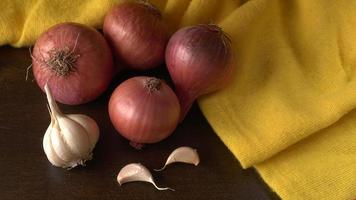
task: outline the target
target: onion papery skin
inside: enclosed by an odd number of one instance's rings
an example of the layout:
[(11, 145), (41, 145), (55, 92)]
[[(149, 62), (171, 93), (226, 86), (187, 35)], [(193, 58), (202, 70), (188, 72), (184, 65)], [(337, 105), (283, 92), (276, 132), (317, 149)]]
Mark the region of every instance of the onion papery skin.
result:
[(160, 80), (159, 89), (151, 91), (147, 86), (147, 80), (157, 79), (152, 77), (138, 76), (129, 79), (120, 84), (114, 91), (110, 99), (108, 108), (111, 121), (117, 131), (124, 137), (133, 143), (139, 144), (156, 143), (168, 137), (176, 129), (179, 119), (180, 107), (178, 99), (173, 91), (164, 81)]
[(120, 4), (112, 8), (105, 17), (103, 28), (103, 32), (111, 47), (116, 61), (129, 68), (139, 70), (144, 70), (153, 68), (161, 65), (164, 63), (165, 53), (165, 48), (169, 39), (169, 35), (164, 21), (163, 21), (159, 10), (148, 3), (132, 2), (125, 2), (127, 3)]
[(231, 81), (234, 67), (234, 60), (231, 48), (231, 42), (228, 36), (216, 25), (207, 25), (203, 25), (191, 26), (182, 28), (172, 35), (168, 43), (166, 50), (166, 62), (169, 73), (175, 85), (175, 91), (179, 99), (181, 106), (181, 114), (180, 121), (182, 121), (195, 99), (202, 95), (211, 93), (224, 87)]
[[(103, 36), (96, 30), (90, 27), (83, 25), (69, 22), (56, 25), (50, 28), (39, 37), (34, 46), (32, 54), (32, 68), (35, 79), (39, 87), (44, 91), (44, 86), (47, 82), (52, 91), (53, 95), (56, 100), (64, 104), (75, 105), (86, 103), (95, 99), (99, 96), (106, 90), (112, 79), (114, 74), (113, 58), (109, 47)], [(57, 73), (60, 65), (54, 65), (55, 61), (51, 61), (55, 56), (59, 57), (61, 52), (66, 55), (61, 55), (63, 59), (61, 63), (66, 62), (70, 62), (68, 57), (72, 56), (72, 69), (65, 71), (61, 74)]]

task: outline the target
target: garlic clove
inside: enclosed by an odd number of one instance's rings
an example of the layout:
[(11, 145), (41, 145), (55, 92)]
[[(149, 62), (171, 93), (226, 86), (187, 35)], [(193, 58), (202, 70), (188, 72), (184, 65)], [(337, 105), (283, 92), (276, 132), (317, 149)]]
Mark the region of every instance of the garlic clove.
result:
[(52, 165), (60, 167), (60, 166), (64, 165), (65, 161), (58, 157), (56, 153), (54, 151), (52, 147), (52, 144), (50, 138), (51, 127), (49, 127), (46, 132), (43, 139), (43, 148), (48, 159)]
[(43, 148), (48, 159), (52, 165), (60, 167), (64, 165), (65, 163), (65, 161), (60, 158), (54, 151), (52, 147), (52, 142), (50, 137), (52, 130), (54, 126), (55, 121), (49, 106), (47, 106), (51, 119), (50, 125), (47, 129), (44, 136), (43, 141)]
[(69, 149), (69, 147), (66, 142), (62, 135), (62, 133), (59, 127), (57, 122), (55, 122), (49, 134), (49, 141), (51, 141), (51, 145), (56, 156), (57, 156), (66, 163), (70, 162), (70, 161), (75, 160), (80, 156), (78, 155), (73, 154), (71, 150), (67, 150)]
[(152, 174), (150, 172), (146, 167), (139, 163), (132, 163), (123, 167), (120, 171), (117, 177), (117, 180), (120, 185), (124, 184), (124, 183), (140, 181), (144, 182), (148, 182), (154, 185), (154, 187), (158, 190), (170, 190), (174, 191), (174, 189), (166, 187), (162, 188), (157, 186), (154, 181), (153, 178)]
[(160, 169), (153, 169), (156, 171), (160, 171), (164, 170), (166, 166), (172, 163), (177, 162), (185, 163), (189, 164), (193, 164), (196, 166), (199, 164), (200, 160), (199, 156), (196, 150), (190, 147), (183, 146), (176, 149), (170, 154), (164, 166)]
[(81, 114), (70, 114), (66, 116), (75, 121), (81, 125), (86, 131), (91, 145), (92, 150), (95, 146), (99, 138), (99, 128), (96, 122), (91, 118), (85, 115)]
[(78, 155), (82, 155), (89, 154), (92, 148), (90, 147), (92, 146), (90, 141), (86, 130), (78, 123), (71, 119), (67, 117), (58, 117), (58, 123), (60, 128), (61, 136), (62, 136), (64, 141), (67, 145), (69, 149), (73, 154)]

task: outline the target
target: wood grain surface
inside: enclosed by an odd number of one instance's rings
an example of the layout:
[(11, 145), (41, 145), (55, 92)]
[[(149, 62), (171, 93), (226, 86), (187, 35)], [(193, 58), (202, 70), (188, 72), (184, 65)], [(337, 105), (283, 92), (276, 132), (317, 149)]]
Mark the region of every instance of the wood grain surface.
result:
[[(100, 127), (101, 133), (99, 141), (94, 151), (94, 157), (92, 161), (87, 162), (87, 166), (68, 170), (55, 167), (48, 162), (42, 148), (42, 138), (51, 120), (46, 107), (46, 99), (44, 93), (39, 89), (30, 72), (29, 81), (25, 81), (26, 69), (31, 63), (28, 49), (16, 49), (9, 47), (0, 47), (0, 200), (65, 199), (99, 199), (103, 200), (116, 199), (202, 199), (206, 200), (211, 199), (268, 200), (278, 198), (261, 179), (254, 169), (243, 170), (238, 162), (220, 140), (209, 125), (195, 104), (183, 122), (169, 138), (157, 144), (147, 146), (144, 150), (136, 150), (130, 147), (127, 141), (118, 134), (112, 126), (108, 117), (107, 105), (111, 92), (121, 81), (138, 74), (145, 74), (154, 75), (170, 82), (166, 71), (164, 67), (148, 72), (123, 72), (115, 78), (107, 92), (93, 102), (84, 105), (76, 106), (59, 105), (64, 113), (81, 113), (89, 115), (97, 121)], [(201, 162), (199, 166), (179, 164), (169, 166), (165, 171), (157, 173), (152, 171), (158, 185), (172, 187), (177, 191), (156, 191), (152, 185), (146, 183), (130, 183), (120, 186), (116, 181), (117, 172), (125, 165), (132, 162), (139, 162), (151, 169), (161, 167), (172, 150), (182, 145), (196, 148), (200, 154)]]

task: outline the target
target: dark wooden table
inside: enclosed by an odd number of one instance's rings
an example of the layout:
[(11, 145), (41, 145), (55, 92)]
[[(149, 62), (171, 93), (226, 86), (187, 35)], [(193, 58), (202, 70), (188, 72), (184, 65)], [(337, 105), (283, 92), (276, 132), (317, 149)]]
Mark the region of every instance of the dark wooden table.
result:
[[(94, 159), (88, 162), (86, 167), (80, 167), (70, 170), (63, 169), (52, 166), (47, 160), (42, 148), (42, 138), (50, 122), (50, 118), (46, 106), (46, 98), (31, 76), (29, 81), (25, 81), (26, 69), (31, 63), (28, 49), (16, 49), (9, 47), (0, 47), (0, 200), (41, 199), (163, 199), (260, 199), (278, 199), (277, 195), (270, 191), (263, 181), (253, 169), (243, 170), (237, 161), (216, 135), (201, 113), (197, 105), (195, 104), (185, 120), (169, 138), (157, 144), (147, 146), (144, 150), (139, 151), (130, 147), (127, 140), (118, 135), (108, 119), (107, 104), (110, 94), (118, 83), (127, 78), (143, 72), (123, 72), (115, 79), (106, 93), (93, 102), (79, 106), (71, 106), (59, 105), (65, 113), (82, 113), (93, 117), (99, 124), (101, 131), (100, 139), (94, 151)], [(151, 169), (160, 167), (173, 149), (184, 145), (190, 146), (197, 149), (201, 158), (201, 164), (197, 167), (181, 164), (172, 165), (162, 172), (153, 174), (158, 185), (172, 187), (177, 191), (156, 191), (152, 185), (146, 183), (130, 183), (120, 186), (116, 181), (117, 172), (125, 165), (132, 162), (139, 162)], [(161, 68), (144, 73), (168, 79), (168, 75), (163, 66)]]

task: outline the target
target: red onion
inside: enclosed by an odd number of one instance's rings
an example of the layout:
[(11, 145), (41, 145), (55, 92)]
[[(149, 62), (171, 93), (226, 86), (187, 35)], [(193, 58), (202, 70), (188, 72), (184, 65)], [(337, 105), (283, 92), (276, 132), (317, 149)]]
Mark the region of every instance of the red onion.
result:
[(233, 65), (233, 58), (231, 48), (231, 41), (222, 30), (222, 29), (215, 25), (198, 25), (196, 26), (186, 27), (179, 30), (172, 36), (168, 43), (166, 51), (166, 63), (170, 74), (175, 86), (176, 92), (181, 104), (181, 121), (183, 119), (190, 108), (195, 99), (200, 96), (217, 90), (223, 88), (232, 77)]
[(123, 64), (135, 69), (149, 69), (160, 65), (164, 63), (165, 48), (169, 38), (165, 24), (164, 24), (159, 10), (147, 2), (127, 2), (116, 6), (106, 15), (103, 27), (104, 34), (112, 48), (116, 59)]
[(92, 28), (80, 24), (72, 23), (62, 23), (52, 27), (40, 36), (34, 47), (32, 57), (32, 64), (34, 76), (40, 88), (44, 91), (44, 86), (47, 82), (52, 91), (54, 98), (61, 103), (73, 105), (85, 103), (94, 99), (104, 92), (111, 81), (114, 72), (112, 55), (110, 49), (105, 40), (99, 32)]
[(121, 135), (129, 140), (134, 144), (156, 143), (168, 137), (175, 129), (178, 123), (180, 109), (179, 102), (175, 94), (169, 86), (164, 82), (154, 77), (138, 76), (125, 81), (118, 86), (113, 93), (110, 99), (108, 108), (110, 118), (115, 128)]

